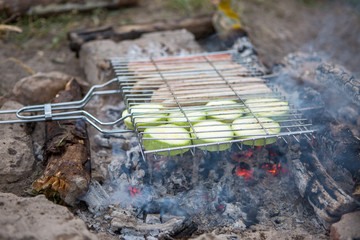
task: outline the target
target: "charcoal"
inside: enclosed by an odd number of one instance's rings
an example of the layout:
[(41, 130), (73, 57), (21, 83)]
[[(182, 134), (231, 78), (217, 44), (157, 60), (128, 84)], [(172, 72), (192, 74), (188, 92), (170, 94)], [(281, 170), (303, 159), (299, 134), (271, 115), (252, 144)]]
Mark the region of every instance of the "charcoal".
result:
[(125, 167), (126, 157), (126, 152), (124, 151), (119, 151), (118, 148), (115, 152), (114, 150), (113, 153), (112, 160), (108, 166), (109, 178), (112, 179), (116, 179), (118, 178), (124, 173), (129, 176), (130, 172), (130, 170)]
[(143, 220), (145, 223), (147, 214), (160, 214), (160, 221), (162, 224), (164, 214), (169, 214), (179, 216), (183, 216), (186, 218), (190, 217), (189, 216), (186, 210), (181, 208), (179, 204), (179, 200), (176, 198), (171, 198), (167, 197), (165, 198), (153, 200), (144, 204), (138, 211), (136, 216), (139, 217), (141, 213), (143, 216)]
[(110, 202), (110, 198), (109, 196), (103, 188), (97, 181), (93, 180), (92, 180), (89, 185), (89, 189), (87, 193), (81, 197), (81, 200), (86, 202), (90, 211), (95, 214), (99, 214), (105, 210), (109, 204)]

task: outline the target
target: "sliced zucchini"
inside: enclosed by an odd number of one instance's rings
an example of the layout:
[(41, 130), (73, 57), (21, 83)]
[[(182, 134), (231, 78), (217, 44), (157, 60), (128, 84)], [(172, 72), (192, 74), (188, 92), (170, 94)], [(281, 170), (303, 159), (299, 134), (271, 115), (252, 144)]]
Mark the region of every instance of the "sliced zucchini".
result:
[[(193, 142), (195, 145), (200, 144), (205, 144), (222, 142), (231, 140), (234, 134), (230, 126), (225, 123), (218, 121), (213, 120), (207, 121), (197, 123), (193, 126), (195, 131), (196, 131), (196, 135), (194, 133), (190, 133), (192, 138), (196, 138), (197, 134), (198, 139), (193, 139)], [(218, 150), (218, 144), (205, 147), (198, 147), (203, 150), (214, 151)], [(230, 143), (219, 144), (219, 151), (223, 151), (231, 147)]]
[[(184, 127), (188, 130), (190, 129), (189, 123), (188, 122), (186, 118), (182, 112), (173, 112), (175, 113), (170, 113), (167, 120), (168, 120), (169, 123)], [(186, 115), (191, 123), (194, 124), (202, 120), (205, 120), (206, 118), (206, 114), (204, 111), (198, 110), (200, 111), (185, 111)]]
[[(140, 105), (135, 105), (130, 107), (130, 111), (133, 113), (133, 117), (136, 125), (139, 127), (141, 126), (143, 128), (139, 128), (139, 131), (143, 131), (145, 126), (156, 126), (162, 124), (160, 121), (166, 121), (167, 114), (159, 112), (164, 108), (162, 105), (158, 104), (138, 104)], [(134, 130), (133, 124), (131, 120), (131, 117), (129, 117), (123, 120), (127, 128), (131, 130)], [(126, 108), (122, 113), (122, 117), (123, 117), (129, 114), (129, 113)]]
[[(267, 136), (266, 132), (269, 134), (278, 134), (281, 130), (279, 124), (273, 120), (269, 118), (260, 117), (258, 118), (261, 124), (258, 122), (256, 118), (247, 118), (243, 117), (245, 118), (240, 118), (235, 120), (232, 125), (233, 130), (235, 135), (241, 137), (239, 138), (244, 139), (258, 137), (265, 137)], [(254, 146), (261, 146), (265, 144), (265, 139), (258, 139), (254, 141)], [(277, 141), (277, 137), (267, 137), (266, 139), (266, 144), (271, 144)], [(243, 144), (246, 145), (253, 145), (253, 141), (252, 140), (248, 141), (244, 141)], [(267, 129), (265, 132), (264, 128)]]
[[(164, 124), (158, 126), (145, 129), (143, 137), (143, 143), (145, 150), (152, 151), (150, 150), (155, 150), (167, 148), (179, 147), (191, 145), (191, 141), (189, 132), (185, 129), (173, 124)], [(175, 150), (170, 151), (170, 155), (177, 155), (181, 153), (181, 150)], [(159, 152), (156, 154), (163, 155), (168, 155), (168, 150), (163, 152)], [(183, 153), (188, 152), (189, 148), (182, 150)]]
[(245, 103), (257, 117), (268, 117), (273, 119), (276, 120), (286, 119), (290, 109), (289, 105), (286, 101), (282, 101), (278, 99), (274, 98), (258, 98), (254, 99), (249, 99), (245, 101)]
[[(221, 100), (215, 101), (215, 100), (207, 103), (205, 106), (209, 107), (208, 111), (207, 112), (207, 118), (212, 119), (213, 119), (227, 123), (231, 123), (234, 120), (242, 116), (244, 112), (244, 107), (243, 105), (231, 100)], [(213, 107), (215, 107), (219, 108), (215, 110), (211, 110), (215, 108)]]

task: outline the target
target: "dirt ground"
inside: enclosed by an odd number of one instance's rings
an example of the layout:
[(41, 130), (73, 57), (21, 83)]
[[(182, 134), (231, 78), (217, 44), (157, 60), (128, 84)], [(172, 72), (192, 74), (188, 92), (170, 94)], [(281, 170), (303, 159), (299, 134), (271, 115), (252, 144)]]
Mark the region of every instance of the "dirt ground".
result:
[[(271, 1), (259, 0), (250, 1), (233, 1), (234, 9), (238, 12), (245, 27), (261, 59), (267, 66), (271, 66), (282, 59), (288, 53), (296, 51), (319, 52), (330, 61), (341, 64), (360, 77), (360, 56), (357, 52), (360, 48), (360, 1), (341, 1), (319, 0), (314, 1), (298, 0), (275, 0)], [(214, 11), (213, 5), (207, 0), (199, 0), (191, 2), (190, 0), (173, 0), (169, 1), (161, 0), (152, 1), (148, 0), (142, 0), (137, 7), (109, 11), (100, 9), (85, 14), (71, 13), (45, 18), (25, 17), (15, 24), (24, 30), (22, 34), (10, 33), (0, 35), (0, 96), (8, 96), (16, 82), (30, 74), (25, 65), (34, 72), (40, 72), (61, 71), (67, 74), (84, 78), (84, 74), (74, 53), (70, 51), (66, 37), (67, 31), (71, 29), (99, 26), (106, 24), (124, 24), (144, 22), (149, 22), (160, 19), (173, 18), (179, 18), (202, 13)], [(30, 181), (26, 181), (25, 185), (30, 185)], [(9, 189), (10, 192), (17, 192)]]
[(258, 1), (238, 1), (237, 10), (243, 18), (243, 21), (253, 43), (256, 47), (261, 58), (268, 66), (271, 66), (288, 53), (296, 51), (315, 52), (321, 55), (330, 62), (336, 63), (344, 66), (359, 77), (360, 73), (359, 65), (360, 61), (360, 57), (357, 53), (360, 48), (360, 1), (338, 1), (320, 0), (312, 1), (288, 0)]

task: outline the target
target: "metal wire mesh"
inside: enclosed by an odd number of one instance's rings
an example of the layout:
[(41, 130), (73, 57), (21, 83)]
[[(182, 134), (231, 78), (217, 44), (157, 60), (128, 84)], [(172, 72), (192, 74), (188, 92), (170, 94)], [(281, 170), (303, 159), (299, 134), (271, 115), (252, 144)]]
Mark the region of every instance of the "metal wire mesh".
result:
[[(287, 142), (286, 138), (290, 136), (299, 142), (298, 135), (303, 135), (309, 139), (312, 137), (311, 123), (301, 115), (299, 111), (288, 104), (273, 88), (268, 80), (271, 76), (263, 74), (259, 63), (249, 58), (243, 58), (234, 52), (220, 52), (185, 56), (139, 59), (125, 59), (115, 58), (111, 60), (116, 77), (108, 82), (100, 85), (93, 86), (82, 100), (78, 101), (29, 106), (16, 110), (10, 110), (0, 111), (4, 115), (12, 115), (4, 120), (0, 120), (0, 124), (71, 119), (83, 119), (99, 131), (106, 134), (119, 134), (135, 130), (137, 134), (143, 154), (181, 155), (187, 151), (195, 152), (195, 148), (199, 148), (205, 151), (222, 151), (227, 149), (235, 142), (241, 149), (243, 144), (255, 146), (270, 144), (280, 138)], [(91, 98), (98, 95), (119, 94), (120, 92), (126, 105), (128, 113), (123, 114), (121, 118), (110, 122), (103, 122), (83, 109)], [(120, 129), (113, 126), (124, 121), (129, 129)], [(118, 83), (118, 89), (110, 90), (99, 90)]]
[[(276, 139), (281, 138), (286, 141), (286, 137), (291, 136), (298, 140), (298, 135), (305, 135), (308, 139), (313, 131), (309, 122), (301, 116), (300, 112), (287, 104), (279, 94), (273, 90), (267, 76), (260, 70), (258, 63), (241, 57), (234, 52), (219, 52), (187, 56), (137, 59), (127, 59), (115, 58), (111, 60), (112, 66), (119, 83), (119, 87), (131, 118), (131, 125), (137, 133), (145, 154), (182, 154), (190, 149), (193, 153), (196, 147), (207, 151), (220, 151), (234, 143), (242, 148), (242, 144), (253, 145), (272, 143)], [(185, 128), (189, 134), (182, 134), (178, 127)], [(234, 135), (234, 132), (245, 132), (245, 135)], [(239, 118), (243, 119), (238, 123), (233, 122)], [(278, 123), (273, 126), (272, 122)]]

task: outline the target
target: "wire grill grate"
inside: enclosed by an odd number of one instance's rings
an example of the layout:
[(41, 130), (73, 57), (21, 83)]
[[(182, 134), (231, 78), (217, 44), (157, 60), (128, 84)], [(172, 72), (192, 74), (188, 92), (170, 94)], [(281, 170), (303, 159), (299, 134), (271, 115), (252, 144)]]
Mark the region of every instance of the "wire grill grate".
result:
[[(272, 76), (264, 74), (260, 64), (250, 58), (242, 58), (236, 52), (228, 51), (184, 56), (140, 59), (130, 59), (112, 58), (111, 63), (116, 77), (106, 83), (93, 86), (82, 100), (78, 101), (29, 106), (16, 110), (10, 110), (0, 111), (0, 114), (13, 115), (0, 122), (0, 124), (57, 120), (83, 119), (99, 131), (106, 134), (116, 134), (134, 131), (129, 129), (121, 129), (114, 127), (119, 123), (130, 118), (132, 126), (137, 134), (143, 154), (182, 154), (189, 150), (194, 153), (196, 147), (206, 151), (221, 151), (235, 142), (241, 149), (243, 144), (250, 145), (269, 144), (279, 137), (285, 141), (290, 136), (299, 141), (299, 135), (303, 135), (310, 140), (313, 136), (310, 122), (302, 116), (299, 110), (288, 106), (279, 93), (275, 91), (269, 80)], [(129, 113), (112, 122), (103, 122), (84, 109), (91, 98), (98, 95), (118, 94), (121, 93)], [(161, 143), (160, 147), (153, 148), (145, 147), (145, 143), (157, 141)], [(99, 90), (116, 84), (119, 86), (112, 90)], [(241, 132), (245, 128), (247, 132), (239, 137), (232, 133)], [(187, 144), (176, 144), (179, 140)], [(276, 125), (272, 124), (275, 120)]]
[[(190, 149), (200, 148), (206, 151), (210, 148), (219, 151), (224, 144), (238, 143), (240, 148), (245, 141), (249, 146), (249, 141), (254, 145), (261, 139), (265, 145), (275, 138), (282, 138), (285, 142), (287, 137), (292, 136), (298, 141), (298, 135), (303, 135), (308, 138), (312, 137), (311, 123), (306, 119), (302, 117), (300, 112), (292, 107), (285, 112), (281, 109), (282, 105), (287, 105), (279, 94), (273, 88), (256, 61), (250, 61), (233, 52), (219, 52), (186, 56), (140, 59), (134, 60), (115, 58), (111, 60), (112, 66), (116, 75), (123, 98), (130, 113), (133, 126), (138, 135), (142, 148), (145, 141), (191, 140), (191, 144), (183, 146), (174, 146), (151, 150), (144, 150), (144, 154), (165, 153), (171, 154), (170, 151), (177, 151), (181, 154)], [(261, 129), (263, 133), (247, 134), (245, 139), (234, 135), (229, 139), (223, 140), (225, 132), (230, 130), (217, 130), (218, 126), (214, 124), (214, 118), (235, 131), (241, 129), (241, 125), (235, 126), (232, 122), (238, 117), (228, 118), (230, 112), (241, 111), (243, 116), (240, 118), (259, 123), (248, 130), (257, 130)], [(188, 129), (190, 135), (186, 137), (178, 137), (176, 130), (178, 126)], [(278, 127), (270, 127), (261, 115), (272, 118), (278, 123)], [(200, 122), (210, 127), (203, 131), (196, 129), (193, 125)], [(206, 105), (210, 102), (224, 103), (225, 100), (229, 104), (215, 105)], [(201, 117), (204, 111), (207, 118), (193, 121), (195, 117)], [(159, 132), (156, 128), (168, 128), (164, 136), (164, 131)], [(256, 100), (256, 104), (249, 104), (250, 99)], [(202, 138), (202, 132), (206, 132), (206, 139)], [(199, 144), (198, 140), (206, 140), (206, 142)], [(176, 118), (168, 116), (177, 113)], [(135, 110), (136, 106), (142, 110)], [(276, 128), (280, 131), (272, 131)], [(216, 139), (222, 140), (217, 143)], [(157, 104), (161, 104), (160, 109)]]

